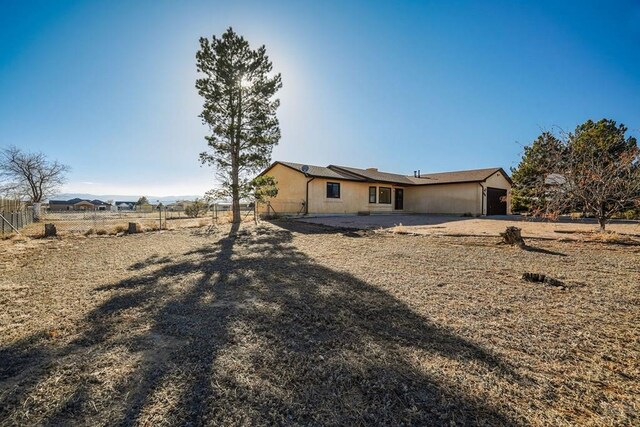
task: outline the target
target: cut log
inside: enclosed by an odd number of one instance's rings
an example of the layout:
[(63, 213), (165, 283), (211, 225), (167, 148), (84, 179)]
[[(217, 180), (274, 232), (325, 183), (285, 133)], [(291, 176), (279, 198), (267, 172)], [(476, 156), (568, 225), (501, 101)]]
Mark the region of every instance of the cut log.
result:
[(510, 245), (516, 245), (522, 248), (526, 247), (524, 240), (521, 235), (521, 229), (517, 227), (511, 226), (506, 228), (505, 232), (499, 234), (503, 238), (503, 242)]
[(542, 283), (553, 286), (557, 286), (561, 287), (565, 284), (561, 281), (550, 277), (544, 274), (536, 273), (527, 273), (529, 272), (523, 274), (522, 279), (531, 282)]
[(51, 223), (47, 224), (45, 224), (45, 229), (44, 233), (45, 237), (55, 237), (57, 236), (57, 232), (55, 224)]

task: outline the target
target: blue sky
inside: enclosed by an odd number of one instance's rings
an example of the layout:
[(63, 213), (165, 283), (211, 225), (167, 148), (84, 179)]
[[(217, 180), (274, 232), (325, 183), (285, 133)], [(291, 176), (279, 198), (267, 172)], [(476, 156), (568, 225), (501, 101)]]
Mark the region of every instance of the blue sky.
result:
[(207, 131), (198, 118), (202, 103), (195, 90), (195, 54), (200, 36), (220, 35), (229, 25), (256, 46), (264, 43), (277, 71), (282, 72), (284, 87), (279, 94), (282, 137), (272, 159), (323, 165), (332, 163), (411, 174), (416, 168), (426, 172), (500, 166), (506, 169), (517, 164), (523, 147), (543, 130), (556, 126), (569, 130), (587, 119), (612, 118), (627, 125), (635, 136), (640, 136), (640, 2), (636, 1), (467, 1), (335, 1), (250, 2), (230, 1), (0, 1), (0, 146), (12, 144), (25, 149), (42, 151), (72, 166), (66, 192), (170, 195), (199, 194), (214, 186), (214, 173), (196, 161)]

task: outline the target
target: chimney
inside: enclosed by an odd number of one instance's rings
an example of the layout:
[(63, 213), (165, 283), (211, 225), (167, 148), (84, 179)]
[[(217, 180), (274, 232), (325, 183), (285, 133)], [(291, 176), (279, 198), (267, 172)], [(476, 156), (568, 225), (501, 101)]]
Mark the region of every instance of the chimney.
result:
[(420, 178), (421, 177), (421, 173), (419, 169), (417, 172), (417, 177)]
[(417, 172), (418, 171), (414, 170), (414, 177), (417, 177)]

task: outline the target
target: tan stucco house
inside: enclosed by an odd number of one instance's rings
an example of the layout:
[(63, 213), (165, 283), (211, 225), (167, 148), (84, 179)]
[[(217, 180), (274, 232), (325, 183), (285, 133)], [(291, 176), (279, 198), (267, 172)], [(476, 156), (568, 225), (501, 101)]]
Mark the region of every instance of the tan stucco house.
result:
[(362, 214), (403, 212), (410, 213), (496, 215), (510, 214), (510, 197), (512, 181), (502, 168), (496, 168), (425, 174), (410, 176), (379, 171), (375, 168), (363, 169), (332, 165), (324, 167), (277, 161), (260, 174), (274, 176), (278, 183), (278, 195), (270, 200), (269, 206), (262, 206), (260, 211), (281, 214)]

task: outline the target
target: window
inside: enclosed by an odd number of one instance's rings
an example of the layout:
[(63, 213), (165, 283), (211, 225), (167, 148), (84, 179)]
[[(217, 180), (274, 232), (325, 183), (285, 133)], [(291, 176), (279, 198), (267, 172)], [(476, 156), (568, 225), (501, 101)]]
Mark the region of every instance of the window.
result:
[(376, 187), (374, 186), (370, 187), (369, 188), (369, 203), (376, 203)]
[(327, 188), (326, 197), (329, 198), (340, 198), (340, 185), (341, 184), (337, 183), (328, 182), (327, 184)]
[(391, 204), (391, 188), (387, 187), (379, 187), (379, 195), (378, 199), (379, 203), (384, 204)]

